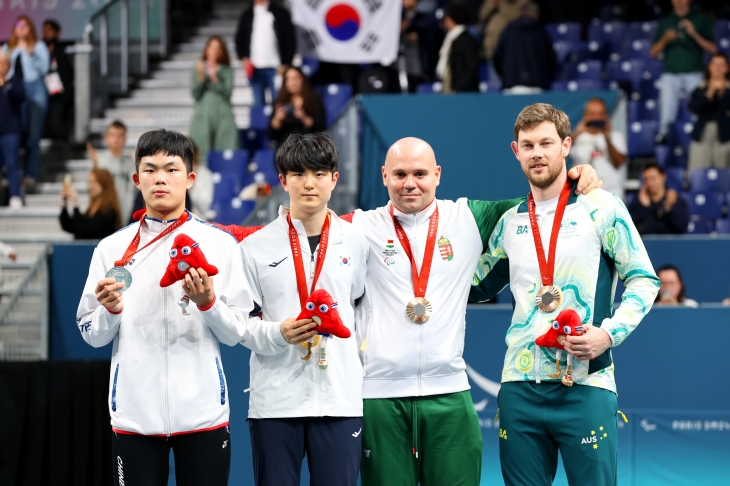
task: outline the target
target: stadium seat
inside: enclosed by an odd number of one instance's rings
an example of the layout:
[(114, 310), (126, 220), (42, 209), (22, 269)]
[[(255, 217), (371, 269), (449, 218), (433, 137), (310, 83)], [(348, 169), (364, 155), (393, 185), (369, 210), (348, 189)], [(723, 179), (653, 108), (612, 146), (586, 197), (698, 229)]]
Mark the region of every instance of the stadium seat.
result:
[(730, 34), (728, 37), (718, 38), (716, 42), (716, 44), (720, 52), (725, 54), (726, 56), (730, 56)]
[(571, 91), (594, 90), (604, 89), (604, 86), (602, 82), (589, 79), (576, 79), (578, 80), (562, 81), (556, 81), (551, 84), (551, 90), (556, 91)]
[(262, 174), (266, 182), (274, 187), (278, 182), (278, 172), (275, 165), (275, 152), (270, 149), (263, 149), (255, 152), (254, 156), (250, 165), (249, 172), (256, 174)]
[(678, 121), (670, 125), (670, 127), (667, 140), (670, 146), (681, 146), (685, 152), (688, 152), (689, 146), (692, 139), (691, 136), (694, 126), (692, 122), (684, 121)]
[(689, 198), (689, 202), (690, 214), (693, 216), (698, 216), (713, 220), (723, 217), (723, 209), (725, 201), (725, 194), (714, 192), (691, 192)]
[(629, 157), (650, 156), (654, 154), (655, 143), (655, 139), (658, 129), (658, 123), (653, 121), (630, 122), (628, 134), (628, 153)]
[(730, 234), (730, 218), (720, 218), (715, 221), (715, 231), (720, 234)]
[(667, 161), (667, 167), (673, 167), (680, 168), (686, 170), (688, 163), (687, 151), (680, 145), (670, 146), (670, 156)]
[(233, 173), (237, 175), (239, 183), (243, 185), (249, 160), (249, 155), (247, 151), (243, 150), (227, 150), (223, 151), (209, 151), (207, 158), (208, 167), (211, 172), (224, 173)]
[(272, 106), (268, 105), (262, 106), (252, 106), (250, 110), (250, 117), (249, 128), (257, 130), (267, 130), (268, 128), (269, 120), (273, 112)]
[(241, 225), (248, 216), (254, 209), (256, 205), (256, 201), (252, 200), (242, 200), (236, 197), (235, 197), (225, 202), (222, 201), (215, 204), (213, 208), (216, 212), (215, 221), (223, 225)]
[(725, 193), (730, 191), (730, 169), (720, 168), (708, 168), (704, 169), (693, 169), (690, 173), (690, 190), (698, 192), (720, 192)]
[(607, 77), (609, 81), (617, 81), (620, 87), (630, 93), (636, 91), (638, 92), (641, 81), (644, 79), (645, 65), (645, 60), (632, 59), (623, 61), (612, 61), (608, 62), (606, 67)]
[(652, 21), (645, 21), (643, 22), (632, 22), (628, 24), (626, 32), (626, 37), (628, 41), (639, 40), (646, 40), (653, 41), (658, 22)]
[(329, 126), (338, 117), (340, 113), (348, 103), (352, 96), (352, 87), (348, 84), (329, 84), (324, 86), (318, 86), (315, 88), (321, 96), (326, 110), (327, 126)]
[(488, 63), (480, 63), (479, 65), (478, 74), (478, 78), (479, 82), (488, 82), (489, 80), (489, 68), (487, 64)]
[(619, 53), (624, 40), (624, 35), (626, 28), (626, 24), (618, 21), (611, 21), (613, 22), (597, 23), (593, 23), (589, 26), (588, 39), (590, 41), (604, 42), (609, 44), (611, 53)]
[(649, 59), (645, 59), (645, 65), (644, 80), (650, 79), (653, 80), (658, 80), (661, 75), (663, 67), (663, 61), (651, 58), (647, 58)]
[(241, 143), (243, 148), (247, 150), (251, 155), (254, 151), (269, 145), (269, 140), (267, 135), (269, 119), (273, 111), (272, 106), (267, 105), (263, 106), (251, 106), (250, 113), (249, 129), (241, 130)]
[(658, 103), (652, 99), (644, 100), (629, 101), (628, 106), (628, 119), (629, 123), (636, 121), (652, 120), (658, 122), (659, 122), (659, 110)]
[(639, 92), (640, 99), (644, 100), (651, 99), (658, 100), (659, 96), (659, 88), (658, 79), (642, 79), (639, 84)]
[(713, 222), (709, 220), (705, 219), (692, 219), (688, 224), (687, 230), (686, 234), (708, 234), (712, 233), (713, 229)]
[(314, 58), (306, 57), (302, 57), (302, 63), (300, 68), (305, 75), (310, 78), (318, 71), (320, 64), (319, 60)]
[(479, 88), (480, 92), (484, 93), (485, 92), (500, 92), (502, 88), (502, 84), (500, 80), (495, 80), (487, 82), (479, 82)]
[(715, 21), (714, 27), (715, 37), (717, 39), (726, 38), (730, 38), (730, 19), (720, 19)]
[(638, 59), (648, 60), (652, 59), (650, 52), (652, 44), (651, 40), (643, 39), (636, 39), (627, 41), (621, 52), (621, 60)]
[(603, 66), (601, 60), (585, 60), (587, 61), (566, 63), (564, 69), (565, 79), (567, 80), (590, 79), (599, 82), (602, 80), (602, 76)]
[(576, 61), (575, 57), (571, 57), (576, 53), (582, 50), (586, 50), (586, 43), (579, 41), (557, 41), (552, 44), (559, 64), (563, 64), (567, 62)]
[(443, 89), (443, 84), (440, 82), (435, 82), (431, 83), (419, 83), (416, 88), (416, 92), (419, 94), (426, 94), (441, 93)]
[(667, 167), (671, 155), (671, 151), (669, 145), (656, 145), (654, 153), (657, 164), (663, 167)]
[(665, 187), (673, 189), (678, 192), (683, 192), (685, 184), (685, 169), (681, 167), (666, 167), (665, 169), (667, 177)]
[(569, 22), (565, 23), (548, 23), (545, 27), (553, 42), (562, 41), (580, 41), (581, 39), (582, 28), (580, 23), (574, 22)]
[(685, 123), (694, 123), (695, 116), (690, 110), (688, 105), (689, 101), (689, 97), (684, 97), (686, 98), (681, 99), (679, 105), (677, 115), (677, 121), (681, 121)]
[(233, 197), (237, 196), (241, 189), (240, 183), (238, 179), (238, 174), (226, 172), (212, 172), (213, 190), (213, 203), (228, 203)]

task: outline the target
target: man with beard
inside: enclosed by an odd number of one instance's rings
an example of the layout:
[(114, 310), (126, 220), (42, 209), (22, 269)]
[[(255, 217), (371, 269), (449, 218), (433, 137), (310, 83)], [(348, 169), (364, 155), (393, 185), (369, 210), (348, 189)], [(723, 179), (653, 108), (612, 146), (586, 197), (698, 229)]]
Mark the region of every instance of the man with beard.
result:
[[(532, 189), (527, 200), (505, 212), (490, 235), (487, 252), (481, 257), (470, 299), (480, 301), (492, 297), (493, 291), (510, 284), (514, 302), (514, 314), (506, 338), (507, 348), (499, 396), (500, 456), (503, 477), (507, 486), (527, 484), (549, 486), (556, 475), (558, 451), (562, 457), (570, 485), (617, 485), (617, 401), (611, 347), (619, 345), (633, 331), (652, 306), (660, 284), (639, 235), (623, 203), (614, 195), (600, 189), (577, 197), (566, 174), (566, 158), (571, 148), (570, 121), (565, 113), (547, 104), (538, 103), (522, 110), (515, 123), (512, 148)], [(556, 342), (565, 349), (536, 345), (536, 339), (549, 331), (558, 336)], [(617, 276), (626, 286), (621, 305), (612, 312)], [(563, 318), (565, 309), (577, 312), (574, 329), (566, 328)]]

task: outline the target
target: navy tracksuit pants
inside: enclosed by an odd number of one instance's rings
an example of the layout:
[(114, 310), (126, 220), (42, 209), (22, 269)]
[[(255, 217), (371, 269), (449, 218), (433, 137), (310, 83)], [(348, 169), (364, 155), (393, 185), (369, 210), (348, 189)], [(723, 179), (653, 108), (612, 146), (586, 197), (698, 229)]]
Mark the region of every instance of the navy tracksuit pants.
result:
[(303, 417), (299, 418), (263, 419), (249, 419), (255, 482), (256, 486), (299, 486), (302, 461), (306, 455), (310, 474), (310, 486), (356, 486), (360, 464), (363, 421), (361, 417)]

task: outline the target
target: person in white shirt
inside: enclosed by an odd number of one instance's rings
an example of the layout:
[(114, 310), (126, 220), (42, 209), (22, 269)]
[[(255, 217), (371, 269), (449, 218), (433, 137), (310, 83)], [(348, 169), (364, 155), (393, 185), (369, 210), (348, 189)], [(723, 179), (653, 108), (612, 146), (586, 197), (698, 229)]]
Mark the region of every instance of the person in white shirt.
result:
[[(185, 208), (186, 191), (194, 184), (196, 176), (192, 171), (193, 146), (183, 134), (162, 129), (142, 134), (137, 145), (135, 183), (144, 197), (146, 209), (135, 214), (138, 221), (102, 240), (94, 250), (88, 276), (77, 312), (77, 325), (84, 340), (96, 348), (113, 342), (109, 388), (109, 410), (111, 418), (114, 485), (167, 486), (170, 450), (174, 451), (177, 485), (223, 486), (228, 484), (230, 461), (229, 402), (219, 343), (234, 346), (246, 337), (256, 336), (261, 332), (247, 319), (253, 308), (252, 295), (243, 272), (240, 252), (233, 236), (193, 216)], [(173, 270), (185, 275), (181, 281), (163, 287), (163, 276), (176, 276)], [(199, 265), (201, 252), (210, 265)], [(212, 278), (213, 268), (219, 272)]]
[(235, 37), (236, 49), (238, 55), (241, 60), (244, 73), (248, 78), (254, 94), (254, 106), (265, 105), (265, 89), (269, 89), (272, 102), (276, 97), (275, 77), (277, 73), (282, 73), (291, 63), (296, 50), (294, 30), (289, 12), (285, 8), (267, 0), (254, 0), (252, 8), (246, 9), (241, 16)]
[[(291, 135), (277, 151), (275, 160), (281, 184), (290, 197), (290, 208), (282, 207), (276, 220), (240, 243), (245, 272), (257, 307), (261, 312), (260, 325), (265, 331), (265, 342), (246, 337), (241, 344), (252, 349), (249, 421), (253, 454), (255, 485), (260, 486), (299, 485), (302, 459), (306, 453), (312, 484), (344, 486), (356, 486), (360, 462), (363, 423), (362, 396), (363, 369), (359, 359), (355, 333), (354, 304), (364, 293), (368, 245), (366, 239), (353, 225), (339, 218), (326, 206), (338, 179), (339, 155), (332, 139), (326, 133)], [(350, 338), (316, 336), (317, 321), (296, 319), (305, 306), (309, 295), (317, 289), (325, 289), (337, 304), (336, 308), (344, 324), (351, 332)]]
[(574, 165), (589, 164), (595, 168), (598, 175), (604, 182), (603, 189), (624, 200), (624, 184), (626, 179), (627, 143), (625, 135), (621, 132), (612, 129), (605, 102), (599, 98), (592, 98), (586, 103), (582, 119), (576, 126), (571, 136), (573, 143), (570, 154)]
[(657, 269), (656, 273), (660, 281), (660, 288), (655, 303), (656, 305), (683, 306), (693, 308), (697, 308), (699, 305), (697, 301), (687, 297), (683, 280), (679, 268), (671, 264), (666, 264)]

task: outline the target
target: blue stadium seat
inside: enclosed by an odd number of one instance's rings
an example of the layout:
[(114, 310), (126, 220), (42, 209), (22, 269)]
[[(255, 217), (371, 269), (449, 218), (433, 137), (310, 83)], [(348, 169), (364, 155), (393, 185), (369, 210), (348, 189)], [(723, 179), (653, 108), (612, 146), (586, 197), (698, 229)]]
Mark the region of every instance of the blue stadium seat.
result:
[(557, 41), (552, 44), (559, 64), (561, 64), (577, 60), (572, 55), (582, 50), (586, 49), (586, 43), (579, 41), (567, 41)]
[(485, 92), (500, 92), (502, 88), (502, 84), (500, 80), (495, 80), (487, 82), (479, 82), (479, 88), (480, 92), (484, 93)]
[(629, 157), (646, 156), (650, 156), (654, 154), (655, 140), (658, 130), (658, 123), (654, 121), (640, 121), (630, 123), (628, 133), (628, 153)]
[(695, 116), (690, 110), (688, 105), (689, 101), (689, 97), (684, 97), (686, 98), (681, 99), (679, 105), (676, 120), (686, 123), (694, 123)]
[(565, 23), (548, 23), (545, 27), (553, 42), (562, 41), (580, 41), (581, 39), (582, 28), (580, 23), (574, 22), (569, 22)]
[(269, 120), (273, 112), (272, 106), (267, 105), (262, 106), (252, 106), (250, 109), (250, 117), (249, 128), (257, 130), (267, 130), (268, 128)]
[(720, 234), (730, 234), (730, 218), (720, 218), (715, 221), (715, 231)]
[(652, 59), (650, 52), (652, 44), (651, 40), (643, 39), (635, 39), (633, 40), (628, 40), (621, 51), (621, 59), (639, 59), (648, 60)]
[(275, 165), (275, 152), (270, 149), (263, 149), (255, 152), (250, 168), (250, 172), (263, 175), (265, 181), (274, 187), (278, 182), (278, 172)]
[(712, 233), (713, 229), (713, 222), (709, 220), (705, 219), (693, 219), (688, 223), (687, 234), (708, 234)]
[(643, 39), (653, 41), (658, 22), (652, 21), (645, 21), (643, 22), (632, 22), (628, 24), (626, 32), (626, 37), (628, 41)]
[(426, 94), (441, 93), (443, 89), (443, 84), (440, 82), (435, 82), (431, 83), (419, 83), (416, 88), (416, 92), (419, 94)]
[(720, 19), (715, 21), (714, 27), (715, 39), (730, 38), (730, 19)]
[(689, 199), (690, 214), (693, 216), (698, 216), (713, 220), (723, 217), (723, 209), (725, 201), (725, 194), (714, 192), (691, 192)]
[(551, 90), (556, 91), (571, 91), (594, 90), (604, 89), (604, 85), (601, 81), (597, 81), (590, 79), (576, 79), (578, 80), (562, 81), (556, 81), (551, 84)]
[(318, 71), (320, 64), (319, 60), (314, 58), (306, 57), (302, 57), (302, 64), (300, 68), (305, 75), (310, 78)]
[(587, 61), (567, 63), (564, 67), (565, 80), (590, 79), (599, 82), (602, 80), (602, 76), (603, 66), (601, 60), (585, 60)]
[(663, 167), (667, 166), (671, 156), (671, 151), (669, 145), (656, 145), (654, 153), (657, 164)]
[(487, 64), (488, 63), (480, 63), (479, 65), (478, 74), (478, 78), (479, 82), (488, 82), (489, 80), (489, 68)]
[(663, 61), (651, 58), (647, 58), (649, 59), (645, 59), (645, 66), (644, 79), (658, 80), (661, 75), (663, 67)]
[(644, 60), (631, 59), (633, 60), (613, 61), (608, 62), (606, 67), (607, 77), (609, 81), (617, 81), (621, 88), (631, 93), (639, 90), (640, 83), (644, 79), (645, 65)]
[(216, 213), (215, 221), (223, 225), (241, 225), (243, 222), (254, 209), (256, 205), (256, 201), (250, 200), (242, 200), (236, 197), (224, 202), (222, 201), (214, 205), (214, 209)]
[(652, 120), (658, 122), (659, 122), (659, 107), (656, 101), (652, 99), (642, 100), (629, 101), (628, 106), (628, 117), (629, 123), (636, 121)]
[(329, 126), (334, 121), (350, 100), (352, 96), (352, 87), (348, 84), (331, 84), (323, 86), (318, 86), (315, 88), (321, 96), (326, 110), (327, 125)]
[(586, 45), (585, 53), (579, 50), (576, 54), (576, 61), (580, 61), (590, 59), (598, 60), (605, 62), (609, 60), (611, 48), (609, 43), (600, 41), (589, 41)]
[(667, 141), (670, 146), (680, 146), (687, 152), (692, 139), (691, 136), (694, 126), (692, 122), (680, 120), (670, 125), (670, 129), (668, 134)]
[(665, 169), (667, 177), (665, 187), (673, 189), (678, 192), (683, 192), (685, 183), (685, 169), (681, 167), (666, 167)]
[(728, 37), (716, 38), (716, 44), (720, 52), (725, 54), (726, 56), (730, 56), (730, 35), (726, 36)]
[(238, 179), (238, 174), (225, 172), (212, 172), (213, 188), (213, 203), (228, 203), (233, 197), (237, 196), (241, 189), (240, 183)]
[(227, 150), (223, 151), (209, 151), (207, 158), (208, 167), (211, 172), (224, 173), (233, 173), (237, 175), (239, 184), (243, 184), (247, 170), (249, 158), (248, 152), (244, 150)]
[(639, 84), (639, 91), (640, 99), (646, 100), (651, 99), (658, 100), (659, 96), (659, 87), (657, 79), (642, 79)]
[(592, 23), (589, 27), (588, 36), (588, 40), (591, 41), (605, 42), (609, 44), (611, 53), (619, 53), (624, 40), (624, 34), (626, 30), (626, 24), (618, 21), (611, 21), (613, 22), (597, 23)]
[(698, 192), (720, 192), (725, 193), (730, 191), (730, 169), (720, 168), (708, 168), (704, 169), (693, 169), (690, 173), (690, 190)]
[(268, 129), (269, 120), (273, 110), (271, 106), (266, 105), (264, 106), (253, 106), (250, 110), (250, 115), (249, 128), (240, 131), (241, 141), (241, 146), (251, 154), (256, 150), (268, 146), (269, 142), (267, 133)]
[(672, 145), (669, 158), (667, 162), (667, 167), (673, 167), (680, 168), (686, 170), (688, 163), (687, 151), (680, 145)]

